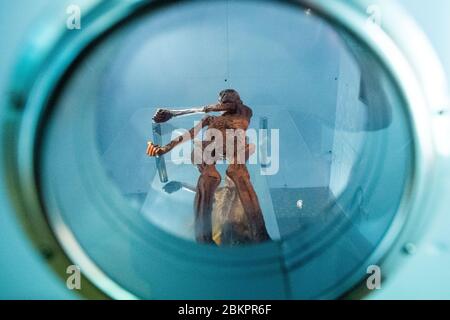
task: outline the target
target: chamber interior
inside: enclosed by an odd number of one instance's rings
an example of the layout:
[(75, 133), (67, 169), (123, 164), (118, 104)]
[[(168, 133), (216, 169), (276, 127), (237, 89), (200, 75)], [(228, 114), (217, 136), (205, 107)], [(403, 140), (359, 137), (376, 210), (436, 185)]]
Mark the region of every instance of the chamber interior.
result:
[[(145, 262), (153, 255), (134, 243), (136, 229), (149, 225), (181, 239), (194, 241), (193, 190), (199, 174), (194, 165), (178, 163), (189, 156), (182, 149), (174, 150), (175, 157), (164, 156), (169, 184), (161, 182), (155, 160), (145, 156), (146, 141), (154, 139), (151, 118), (158, 107), (184, 108), (214, 103), (221, 89), (232, 88), (238, 90), (245, 104), (253, 109), (252, 128), (259, 134), (261, 128), (268, 129), (268, 159), (264, 160), (261, 147), (266, 142), (258, 134), (255, 138), (257, 161), (248, 166), (270, 236), (273, 240), (288, 243), (290, 247), (314, 248), (327, 254), (319, 255), (314, 273), (328, 270), (333, 274), (328, 283), (316, 284), (315, 292), (300, 291), (300, 295), (318, 295), (320, 291), (339, 283), (348, 272), (361, 264), (377, 246), (391, 225), (410, 178), (413, 150), (408, 119), (395, 85), (372, 53), (340, 27), (330, 25), (310, 10), (294, 6), (254, 1), (205, 1), (172, 6), (138, 18), (123, 26), (97, 45), (77, 67), (65, 84), (46, 128), (42, 166), (43, 195), (50, 210), (57, 210), (89, 256), (109, 274), (131, 290), (144, 297), (155, 285), (157, 270), (153, 276), (145, 274)], [(198, 117), (182, 117), (160, 127), (162, 142), (193, 126)], [(326, 243), (325, 239), (338, 239), (336, 248), (329, 242), (318, 247), (316, 243)], [(110, 257), (115, 249), (126, 258)], [(225, 163), (217, 166), (224, 177)], [(133, 275), (126, 278), (121, 275), (126, 269)]]

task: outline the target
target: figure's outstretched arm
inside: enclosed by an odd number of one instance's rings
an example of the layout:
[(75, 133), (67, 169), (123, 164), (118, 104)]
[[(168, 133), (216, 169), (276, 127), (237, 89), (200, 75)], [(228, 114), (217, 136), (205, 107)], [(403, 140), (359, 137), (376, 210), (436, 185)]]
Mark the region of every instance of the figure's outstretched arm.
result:
[(146, 153), (150, 156), (160, 156), (169, 152), (178, 145), (182, 143), (190, 140), (194, 138), (200, 131), (200, 130), (206, 126), (208, 126), (213, 118), (212, 116), (206, 116), (194, 127), (190, 129), (190, 130), (179, 136), (170, 142), (166, 145), (162, 147), (154, 144), (150, 141), (147, 142), (147, 149)]
[(204, 107), (204, 111), (205, 113), (212, 112), (231, 112), (235, 111), (236, 107), (236, 104), (234, 103), (216, 103), (218, 104), (209, 105)]
[(168, 109), (162, 108), (158, 109), (153, 117), (153, 121), (157, 123), (161, 123), (166, 122), (174, 117), (176, 117), (193, 114), (206, 113), (207, 109), (217, 106), (215, 105), (207, 105), (207, 106), (188, 108), (190, 109), (184, 109), (178, 110)]
[(213, 112), (232, 111), (236, 108), (235, 104), (223, 103), (216, 103), (218, 104), (213, 104), (200, 107), (196, 107), (192, 108), (179, 110), (163, 109), (158, 109), (152, 119), (154, 122), (159, 123), (167, 122), (174, 117), (177, 117), (192, 114), (206, 113)]

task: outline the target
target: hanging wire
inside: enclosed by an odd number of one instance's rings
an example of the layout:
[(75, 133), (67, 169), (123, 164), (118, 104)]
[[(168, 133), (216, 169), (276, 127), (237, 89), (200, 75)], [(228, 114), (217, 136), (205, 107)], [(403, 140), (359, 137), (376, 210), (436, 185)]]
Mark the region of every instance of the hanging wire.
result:
[(230, 76), (229, 67), (229, 0), (227, 0), (226, 3), (226, 77), (224, 81), (227, 82), (228, 82)]

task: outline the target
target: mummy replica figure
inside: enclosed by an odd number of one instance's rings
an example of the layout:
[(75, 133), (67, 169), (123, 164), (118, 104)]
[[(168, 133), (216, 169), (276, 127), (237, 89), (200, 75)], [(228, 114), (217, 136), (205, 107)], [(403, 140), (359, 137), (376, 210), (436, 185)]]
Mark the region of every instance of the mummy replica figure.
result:
[[(194, 139), (201, 129), (205, 128), (204, 141), (194, 144), (194, 149), (192, 153), (192, 163), (196, 165), (201, 173), (197, 183), (194, 207), (195, 213), (195, 236), (197, 241), (201, 243), (220, 244), (229, 244), (229, 245), (261, 242), (269, 239), (257, 195), (250, 180), (250, 176), (245, 163), (255, 150), (255, 145), (247, 143), (245, 132), (249, 125), (252, 115), (252, 110), (241, 101), (239, 94), (235, 90), (229, 89), (220, 92), (218, 103), (198, 108), (182, 110), (158, 109), (152, 120), (157, 123), (163, 123), (174, 117), (190, 114), (221, 112), (218, 116), (207, 115), (194, 127), (189, 131), (173, 140), (165, 146), (154, 145), (150, 140), (147, 145), (147, 155), (154, 157), (164, 155), (181, 143)], [(220, 189), (221, 177), (215, 165), (218, 159), (227, 160), (228, 166), (226, 173), (226, 187)], [(230, 140), (226, 136), (237, 131), (241, 134), (233, 134), (230, 148)], [(218, 133), (223, 136), (218, 140)], [(204, 152), (208, 149), (212, 152)]]

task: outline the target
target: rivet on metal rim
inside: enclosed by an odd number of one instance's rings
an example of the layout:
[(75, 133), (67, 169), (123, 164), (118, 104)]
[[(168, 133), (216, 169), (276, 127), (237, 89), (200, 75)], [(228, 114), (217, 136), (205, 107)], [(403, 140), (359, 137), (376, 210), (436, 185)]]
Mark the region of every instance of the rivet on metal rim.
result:
[(403, 248), (404, 253), (409, 254), (407, 255), (412, 255), (416, 253), (417, 249), (416, 245), (414, 244), (415, 243), (409, 242), (405, 244)]

